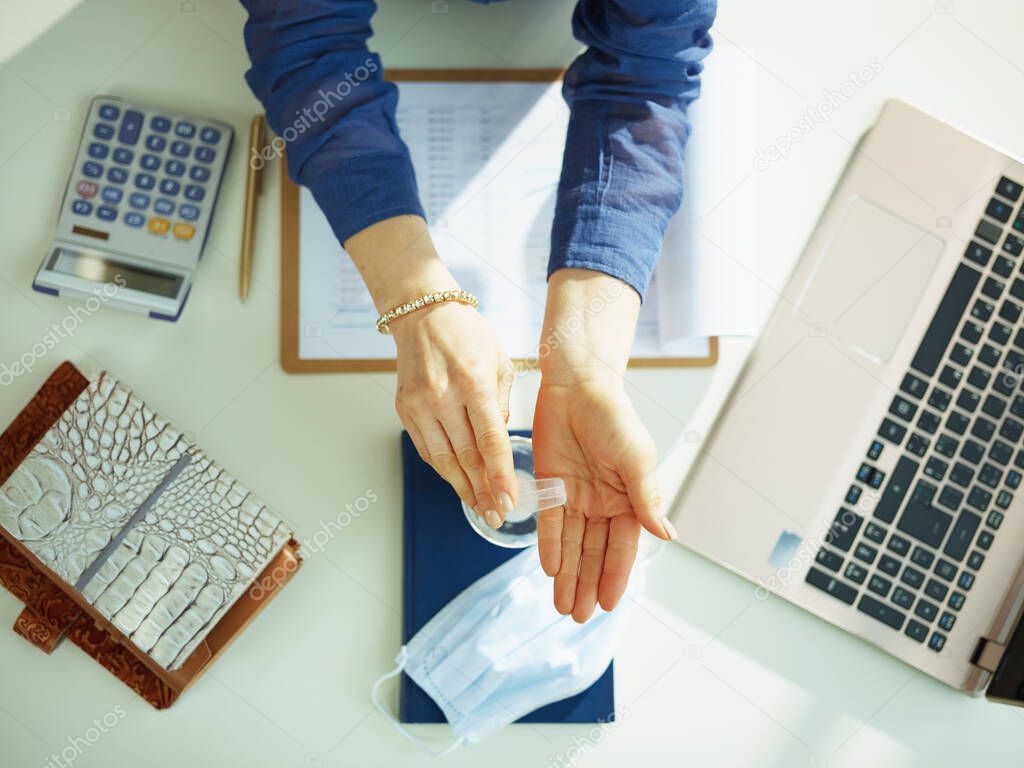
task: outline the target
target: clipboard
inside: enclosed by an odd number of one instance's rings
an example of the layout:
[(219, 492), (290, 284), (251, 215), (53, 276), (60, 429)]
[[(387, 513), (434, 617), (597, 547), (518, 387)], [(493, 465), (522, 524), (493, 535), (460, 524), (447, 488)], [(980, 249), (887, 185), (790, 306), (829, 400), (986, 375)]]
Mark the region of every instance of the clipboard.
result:
[[(281, 238), (280, 361), (283, 370), (288, 373), (386, 372), (397, 370), (394, 358), (339, 358), (321, 359), (300, 357), (299, 350), (301, 304), (300, 285), (300, 200), (299, 189), (286, 172), (281, 174), (280, 224)], [(513, 82), (536, 83), (553, 82), (562, 78), (562, 69), (394, 69), (387, 72), (387, 79), (394, 82)], [(717, 363), (719, 351), (718, 337), (708, 337), (708, 355), (704, 357), (631, 357), (627, 366), (633, 368), (711, 367)], [(537, 362), (532, 360), (512, 359), (513, 364), (519, 369), (537, 368)]]

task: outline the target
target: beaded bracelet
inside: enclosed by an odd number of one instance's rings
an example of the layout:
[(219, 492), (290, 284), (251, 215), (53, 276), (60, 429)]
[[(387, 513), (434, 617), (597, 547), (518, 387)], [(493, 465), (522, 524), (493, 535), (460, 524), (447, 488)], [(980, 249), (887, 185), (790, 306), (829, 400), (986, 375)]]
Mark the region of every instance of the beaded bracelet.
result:
[(463, 290), (447, 290), (428, 294), (391, 309), (380, 316), (376, 322), (376, 329), (383, 334), (391, 334), (389, 323), (395, 319), (403, 316), (429, 305), (453, 301), (476, 308), (479, 302), (473, 294)]

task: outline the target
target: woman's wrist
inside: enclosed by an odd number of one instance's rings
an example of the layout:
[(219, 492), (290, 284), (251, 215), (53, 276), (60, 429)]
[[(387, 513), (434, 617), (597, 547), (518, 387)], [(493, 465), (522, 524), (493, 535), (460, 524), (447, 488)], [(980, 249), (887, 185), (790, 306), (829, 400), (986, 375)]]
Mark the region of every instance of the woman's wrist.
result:
[[(395, 307), (429, 293), (459, 288), (458, 284), (440, 259), (433, 245), (425, 221), (417, 216), (397, 216), (374, 224), (348, 239), (344, 245), (361, 275), (378, 311), (382, 314)], [(396, 328), (402, 320), (395, 320)]]
[(639, 295), (629, 285), (607, 274), (591, 270), (567, 268), (556, 271), (549, 280), (545, 317), (540, 348), (540, 365), (545, 382), (553, 384), (574, 385), (594, 381), (611, 386), (621, 386), (632, 346), (640, 305)]

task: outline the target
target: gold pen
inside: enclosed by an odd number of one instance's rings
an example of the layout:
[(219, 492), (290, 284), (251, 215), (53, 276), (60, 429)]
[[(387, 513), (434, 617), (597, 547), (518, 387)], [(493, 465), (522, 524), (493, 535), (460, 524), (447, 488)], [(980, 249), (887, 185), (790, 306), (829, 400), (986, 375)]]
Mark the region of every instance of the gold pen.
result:
[(265, 122), (262, 115), (257, 115), (252, 119), (250, 128), (247, 181), (241, 251), (239, 293), (243, 301), (247, 299), (251, 282), (253, 241), (256, 218), (256, 202), (262, 188), (263, 162), (255, 162), (261, 155), (265, 140)]

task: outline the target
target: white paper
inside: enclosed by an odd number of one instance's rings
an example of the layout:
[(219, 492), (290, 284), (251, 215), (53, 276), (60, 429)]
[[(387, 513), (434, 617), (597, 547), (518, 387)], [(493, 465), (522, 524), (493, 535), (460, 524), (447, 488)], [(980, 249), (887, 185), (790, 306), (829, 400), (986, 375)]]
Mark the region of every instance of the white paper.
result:
[[(542, 326), (550, 232), (568, 116), (558, 83), (402, 83), (397, 119), (401, 133), (409, 147), (434, 244), (461, 286), (480, 298), (480, 311), (494, 327), (509, 357), (526, 359), (536, 353)], [(709, 354), (708, 335), (754, 332), (754, 326), (731, 273), (736, 270), (702, 238), (692, 216), (713, 206), (741, 162), (750, 168), (749, 115), (739, 120), (743, 108), (753, 108), (751, 64), (742, 54), (725, 48), (709, 57), (703, 96), (691, 109), (694, 128), (688, 153), (686, 203), (669, 228), (665, 250), (642, 309), (633, 351), (635, 357), (700, 357)], [(393, 358), (393, 340), (375, 332), (376, 310), (354, 266), (339, 245), (309, 191), (302, 189), (300, 209), (300, 358)]]

